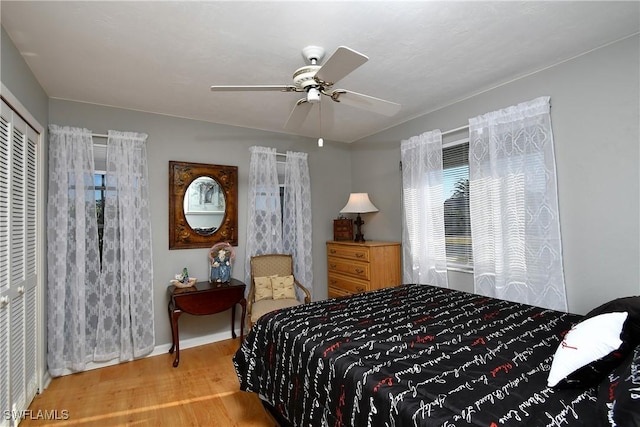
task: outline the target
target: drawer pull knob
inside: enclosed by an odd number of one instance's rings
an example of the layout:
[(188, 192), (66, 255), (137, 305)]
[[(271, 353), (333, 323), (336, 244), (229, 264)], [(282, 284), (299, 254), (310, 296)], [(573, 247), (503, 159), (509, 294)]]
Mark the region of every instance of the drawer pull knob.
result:
[(331, 284), (336, 284), (337, 282), (337, 280), (333, 279), (331, 280), (330, 281)]
[(364, 288), (359, 286), (355, 288), (357, 289), (356, 290), (359, 292), (363, 292), (364, 290)]
[(333, 254), (335, 254), (337, 251), (334, 249), (330, 249), (330, 253)]
[(364, 270), (359, 268), (356, 268), (355, 271), (357, 274), (361, 274), (364, 273)]
[(336, 268), (336, 264), (332, 264), (334, 263), (330, 264), (331, 269), (332, 268)]
[(359, 258), (364, 258), (364, 254), (362, 253), (356, 253), (356, 257)]

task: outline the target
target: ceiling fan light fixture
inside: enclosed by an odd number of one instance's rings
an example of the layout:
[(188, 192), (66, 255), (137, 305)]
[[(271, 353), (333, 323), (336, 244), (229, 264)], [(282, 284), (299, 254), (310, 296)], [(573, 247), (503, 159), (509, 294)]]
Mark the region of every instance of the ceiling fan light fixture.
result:
[(318, 88), (312, 87), (307, 92), (307, 101), (310, 103), (316, 103), (320, 102), (320, 91)]

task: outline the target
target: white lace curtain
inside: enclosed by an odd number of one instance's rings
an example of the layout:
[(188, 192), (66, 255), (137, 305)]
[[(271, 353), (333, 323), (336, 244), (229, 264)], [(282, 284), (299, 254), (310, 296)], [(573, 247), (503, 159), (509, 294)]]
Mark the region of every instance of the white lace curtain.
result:
[(97, 339), (94, 360), (103, 361), (118, 358), (123, 361), (139, 357), (151, 352), (155, 343), (153, 304), (153, 280), (151, 240), (151, 221), (148, 184), (146, 146), (147, 135), (129, 132), (110, 131), (108, 133), (107, 160), (102, 267), (102, 287), (99, 305), (102, 309), (98, 318)]
[(49, 186), (47, 215), (48, 245), (48, 367), (52, 376), (63, 375), (67, 370), (82, 371), (88, 362), (109, 360), (117, 357), (122, 361), (143, 355), (151, 351), (154, 345), (150, 220), (148, 200), (146, 153), (144, 147), (146, 135), (110, 131), (107, 149), (108, 164), (107, 179), (108, 192), (105, 210), (105, 229), (102, 268), (100, 262), (94, 181), (94, 163), (91, 130), (51, 125), (49, 151)]
[(251, 154), (249, 176), (247, 234), (245, 273), (250, 278), (250, 256), (272, 253), (288, 253), (293, 255), (295, 276), (302, 284), (311, 289), (313, 283), (311, 245), (311, 225), (310, 180), (306, 153), (286, 152), (285, 179), (283, 204), (281, 208), (280, 191), (275, 148), (254, 146), (249, 149)]
[(473, 249), (475, 293), (565, 311), (567, 306), (563, 271), (555, 165), (549, 98), (543, 97), (518, 105), (470, 119), (469, 137), (470, 209)]
[(48, 368), (52, 376), (62, 375), (66, 369), (83, 371), (86, 363), (92, 360), (97, 328), (100, 273), (100, 260), (94, 187), (94, 165), (91, 130), (49, 125), (49, 175), (47, 212), (48, 264), (48, 314), (47, 318)]
[(245, 272), (245, 277), (250, 278), (250, 256), (272, 253), (282, 253), (282, 219), (276, 158), (276, 148), (253, 146), (250, 150), (250, 161), (248, 199), (247, 234)]
[(286, 155), (284, 189), (283, 224), (283, 251), (293, 256), (294, 264), (294, 273), (297, 279), (308, 288), (312, 289), (313, 279), (312, 246), (312, 226), (311, 221), (312, 217), (310, 187), (310, 178), (306, 153), (287, 151)]
[(442, 136), (438, 129), (402, 141), (401, 146), (403, 202), (404, 219), (403, 228), (403, 283), (417, 283), (448, 287), (445, 238), (444, 217), (443, 165), (442, 158)]

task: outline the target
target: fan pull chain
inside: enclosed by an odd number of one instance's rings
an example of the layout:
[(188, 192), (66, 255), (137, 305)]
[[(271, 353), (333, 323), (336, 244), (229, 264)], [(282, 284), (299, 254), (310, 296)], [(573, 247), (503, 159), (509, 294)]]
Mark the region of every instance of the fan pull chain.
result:
[(319, 104), (318, 102), (319, 108), (319, 132), (318, 147), (323, 147), (323, 143), (324, 143), (322, 136), (322, 102), (320, 102)]

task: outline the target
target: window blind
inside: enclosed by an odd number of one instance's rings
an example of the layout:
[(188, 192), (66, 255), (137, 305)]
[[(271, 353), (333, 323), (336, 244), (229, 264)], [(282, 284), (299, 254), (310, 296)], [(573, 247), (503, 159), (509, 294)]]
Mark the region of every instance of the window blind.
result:
[(444, 205), (445, 236), (447, 260), (448, 267), (456, 267), (464, 269), (472, 269), (473, 263), (469, 206), (469, 189), (468, 142), (461, 143), (443, 149), (443, 171)]

